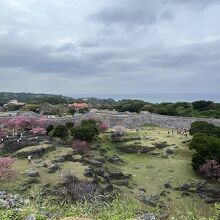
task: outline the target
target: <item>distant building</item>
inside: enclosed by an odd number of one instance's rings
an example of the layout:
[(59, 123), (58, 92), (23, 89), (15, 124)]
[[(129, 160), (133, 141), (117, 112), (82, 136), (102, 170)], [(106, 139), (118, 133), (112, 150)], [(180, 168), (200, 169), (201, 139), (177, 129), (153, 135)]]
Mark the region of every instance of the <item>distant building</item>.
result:
[(89, 105), (86, 103), (73, 103), (71, 106), (75, 108), (76, 112), (77, 111), (84, 109), (89, 109)]
[(8, 103), (4, 104), (4, 109), (10, 110), (14, 111), (12, 110), (17, 110), (24, 106), (26, 104), (22, 102), (18, 102), (20, 101), (13, 99), (15, 100), (10, 100)]

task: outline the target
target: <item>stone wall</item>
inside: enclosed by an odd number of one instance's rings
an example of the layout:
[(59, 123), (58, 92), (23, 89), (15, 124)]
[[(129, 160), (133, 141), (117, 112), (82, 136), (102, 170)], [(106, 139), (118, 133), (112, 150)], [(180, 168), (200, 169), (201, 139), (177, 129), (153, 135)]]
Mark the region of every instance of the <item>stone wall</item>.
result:
[(147, 112), (141, 112), (140, 114), (134, 113), (124, 112), (126, 113), (121, 113), (113, 111), (100, 111), (96, 113), (90, 113), (82, 115), (80, 115), (72, 117), (63, 117), (51, 118), (54, 122), (61, 123), (65, 124), (64, 123), (71, 120), (75, 122), (90, 118), (96, 118), (103, 121), (107, 123), (110, 127), (121, 126), (128, 128), (135, 128), (144, 125), (153, 125), (166, 128), (174, 128), (172, 129), (184, 128), (189, 129), (194, 121), (205, 121), (213, 124), (220, 127), (220, 119), (202, 118), (185, 117), (171, 116), (160, 115)]
[(195, 118), (189, 117), (168, 116), (149, 113), (150, 112), (141, 112), (140, 114), (132, 113), (115, 113), (107, 112), (105, 113), (97, 113), (97, 117), (106, 122), (111, 126), (109, 127), (119, 126), (123, 126), (129, 128), (133, 128), (144, 125), (148, 124), (149, 125), (153, 125), (168, 128), (178, 129), (179, 128), (184, 128), (189, 129), (194, 121), (205, 121), (213, 124), (220, 127), (220, 119)]

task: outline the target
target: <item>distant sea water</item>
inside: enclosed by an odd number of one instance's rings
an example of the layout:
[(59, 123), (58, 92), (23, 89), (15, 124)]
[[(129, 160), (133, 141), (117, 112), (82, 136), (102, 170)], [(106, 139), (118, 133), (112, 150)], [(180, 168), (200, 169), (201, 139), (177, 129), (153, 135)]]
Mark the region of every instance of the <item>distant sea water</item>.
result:
[(73, 95), (75, 94), (68, 95), (74, 98), (85, 98), (92, 97), (104, 99), (108, 98), (112, 98), (116, 100), (127, 99), (138, 99), (153, 103), (170, 102), (191, 102), (199, 100), (210, 100), (215, 102), (220, 103), (220, 93), (218, 94), (198, 94), (194, 93), (190, 94), (177, 94), (171, 93), (173, 94), (167, 93), (168, 94), (162, 93), (164, 94), (77, 94)]

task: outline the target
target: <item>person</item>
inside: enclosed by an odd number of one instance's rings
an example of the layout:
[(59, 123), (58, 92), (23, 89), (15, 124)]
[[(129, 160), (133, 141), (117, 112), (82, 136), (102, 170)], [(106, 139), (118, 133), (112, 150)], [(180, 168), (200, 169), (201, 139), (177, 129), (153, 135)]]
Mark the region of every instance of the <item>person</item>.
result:
[(30, 155), (28, 155), (28, 159), (27, 157), (29, 163), (31, 163), (32, 156)]

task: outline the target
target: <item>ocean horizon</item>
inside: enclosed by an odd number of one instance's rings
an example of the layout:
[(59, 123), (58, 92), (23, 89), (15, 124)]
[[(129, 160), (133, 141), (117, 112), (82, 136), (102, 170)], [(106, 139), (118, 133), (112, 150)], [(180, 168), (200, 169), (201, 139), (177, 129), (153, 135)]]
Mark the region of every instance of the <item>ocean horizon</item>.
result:
[(201, 100), (210, 100), (215, 102), (220, 103), (220, 93), (218, 94), (206, 94), (190, 93), (186, 94), (182, 93), (175, 93), (177, 94), (171, 93), (158, 93), (134, 94), (98, 94), (100, 93), (95, 94), (91, 93), (92, 94), (66, 94), (69, 96), (75, 98), (89, 98), (93, 97), (97, 98), (106, 99), (111, 98), (117, 101), (123, 99), (138, 99), (153, 103), (170, 102), (191, 102)]

